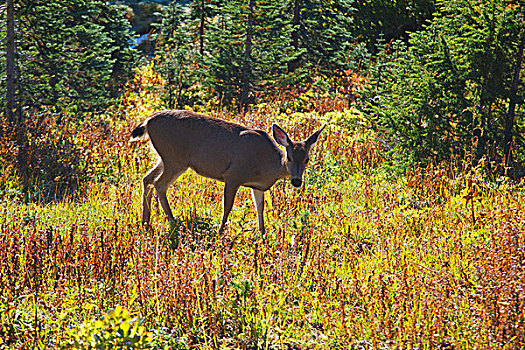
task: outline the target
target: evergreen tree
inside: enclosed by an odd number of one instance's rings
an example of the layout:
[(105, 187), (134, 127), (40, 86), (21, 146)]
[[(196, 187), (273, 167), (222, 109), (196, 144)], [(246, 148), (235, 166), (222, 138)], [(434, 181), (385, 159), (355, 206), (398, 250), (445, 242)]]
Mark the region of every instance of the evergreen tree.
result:
[(226, 104), (234, 101), (241, 107), (245, 107), (254, 101), (257, 95), (291, 82), (290, 75), (287, 70), (287, 65), (296, 55), (294, 48), (290, 45), (292, 28), (291, 17), (287, 11), (287, 4), (271, 0), (260, 2), (245, 0), (229, 0), (214, 4), (212, 11), (216, 15), (210, 22), (205, 37), (209, 47), (205, 51), (204, 61), (206, 76), (206, 84), (216, 91)]
[(196, 45), (201, 64), (207, 48), (208, 43), (206, 40), (206, 34), (210, 24), (221, 11), (221, 7), (222, 1), (204, 0), (195, 0), (190, 3), (188, 16), (191, 24), (188, 33), (188, 35), (192, 36), (194, 45)]
[(409, 40), (410, 47), (397, 43), (382, 54), (378, 64), (373, 71), (373, 94), (381, 96), (383, 108), (377, 111), (380, 122), (394, 133), (405, 147), (418, 159), (449, 159), (452, 154), (474, 153), (477, 160), (485, 155), (500, 165), (510, 141), (515, 144), (516, 159), (520, 164), (525, 160), (523, 136), (515, 130), (523, 125), (524, 121), (519, 114), (512, 115), (512, 128), (506, 128), (506, 121), (513, 100), (517, 104), (523, 104), (523, 88), (525, 81), (517, 68), (519, 59), (524, 53), (520, 51), (525, 25), (523, 21), (524, 5), (512, 4), (499, 0), (471, 0), (462, 2), (440, 2), (439, 13), (425, 30), (412, 34)]
[[(244, 59), (245, 43), (243, 39), (246, 33), (246, 27), (244, 23), (248, 16), (246, 6), (246, 1), (238, 0), (226, 0), (228, 1), (218, 2), (212, 5), (213, 12), (217, 14), (211, 21), (208, 30), (205, 34), (205, 39), (209, 44), (208, 48), (203, 58), (205, 77), (205, 84), (218, 93), (219, 97), (225, 104), (238, 103), (240, 99), (242, 80), (242, 70)], [(246, 59), (250, 60), (251, 56)]]
[(290, 12), (293, 13), (292, 22), (293, 28), (291, 41), (298, 55), (289, 66), (291, 71), (300, 67), (317, 70), (323, 74), (331, 75), (335, 70), (342, 69), (346, 66), (354, 39), (352, 35), (352, 25), (354, 10), (352, 6), (353, 0), (329, 0), (325, 1), (315, 0), (295, 0), (290, 2)]
[[(179, 15), (175, 16), (165, 13), (160, 35), (166, 43), (170, 40), (179, 42), (168, 49), (165, 44), (159, 56), (168, 85), (178, 84), (170, 76), (192, 76), (190, 84), (201, 82), (211, 91), (215, 92), (224, 104), (235, 104), (244, 109), (255, 101), (257, 97), (275, 89), (293, 84), (308, 76), (310, 70), (315, 69), (322, 74), (331, 75), (337, 70), (346, 67), (352, 46), (349, 32), (352, 12), (351, 0), (331, 0), (327, 3), (315, 0), (276, 1), (226, 0), (216, 1), (196, 0), (184, 8), (184, 16), (179, 5)], [(186, 55), (176, 54), (175, 50), (182, 50)], [(199, 75), (195, 71), (195, 64), (199, 67)], [(168, 91), (174, 90), (168, 86)]]
[(399, 0), (395, 1), (385, 0), (355, 0), (353, 4), (356, 10), (353, 17), (354, 21), (352, 27), (352, 31), (358, 41), (365, 44), (370, 52), (377, 53), (377, 43), (381, 40), (388, 42), (398, 39), (407, 40), (410, 33), (422, 29), (423, 25), (431, 19), (436, 7), (436, 0)]
[(290, 5), (284, 1), (266, 1), (268, 2), (258, 4), (259, 13), (256, 19), (257, 30), (256, 34), (257, 40), (257, 44), (254, 48), (254, 56), (256, 63), (255, 75), (258, 81), (257, 89), (261, 91), (269, 91), (289, 85), (298, 80), (306, 74), (305, 69), (296, 69), (292, 71), (289, 68), (305, 50), (294, 45), (293, 38), (294, 27), (293, 20), (293, 15), (290, 11)]
[(193, 85), (197, 82), (198, 74), (197, 65), (198, 59), (195, 45), (192, 41), (191, 30), (191, 21), (189, 17), (182, 6), (176, 2), (172, 2), (171, 4), (165, 7), (161, 17), (161, 22), (158, 27), (155, 37), (157, 42), (156, 53), (156, 68), (162, 75), (166, 82), (164, 98), (168, 108), (182, 108), (186, 105), (190, 105), (194, 103), (190, 91)]
[(130, 76), (134, 55), (133, 50), (129, 48), (131, 38), (125, 18), (123, 10), (102, 0), (73, 0), (51, 1), (34, 0), (28, 1), (18, 1), (17, 15), (19, 28), (17, 32), (19, 41), (17, 62), (19, 71), (19, 85), (21, 98), (26, 106), (50, 105), (55, 106), (59, 102), (66, 104), (74, 104), (85, 110), (101, 109), (107, 105), (112, 95), (115, 96), (126, 78)]
[[(13, 0), (8, 0), (6, 6), (7, 25), (6, 30), (6, 53), (5, 57), (6, 75), (6, 93), (5, 97), (6, 101), (6, 115), (9, 122), (13, 125), (15, 124), (15, 84), (15, 46), (14, 23), (14, 4)], [(3, 65), (4, 55), (2, 55), (2, 67)]]

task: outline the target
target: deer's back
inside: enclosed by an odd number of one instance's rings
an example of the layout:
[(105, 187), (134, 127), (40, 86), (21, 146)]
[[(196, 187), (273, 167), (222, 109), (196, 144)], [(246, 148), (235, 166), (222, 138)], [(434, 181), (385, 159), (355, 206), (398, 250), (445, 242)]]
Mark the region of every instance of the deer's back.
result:
[(271, 161), (279, 162), (280, 156), (278, 148), (265, 132), (251, 130), (240, 125), (188, 111), (161, 111), (152, 115), (147, 123), (148, 134), (154, 147), (161, 157), (166, 167), (172, 163), (176, 165), (190, 167), (201, 175), (223, 181), (228, 177), (240, 177), (239, 181), (248, 182), (266, 171), (262, 165)]

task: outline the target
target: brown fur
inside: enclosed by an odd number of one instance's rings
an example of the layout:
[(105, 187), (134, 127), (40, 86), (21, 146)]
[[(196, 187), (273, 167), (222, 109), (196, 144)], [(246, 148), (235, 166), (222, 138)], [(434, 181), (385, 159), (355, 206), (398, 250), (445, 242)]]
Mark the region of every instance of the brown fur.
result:
[(264, 208), (264, 194), (278, 179), (291, 177), (293, 185), (299, 187), (310, 147), (316, 142), (321, 129), (304, 141), (293, 142), (279, 126), (273, 124), (273, 132), (280, 144), (286, 147), (286, 152), (282, 151), (274, 140), (264, 131), (247, 128), (237, 124), (188, 111), (167, 110), (154, 113), (136, 128), (132, 133), (132, 141), (148, 135), (160, 158), (159, 163), (144, 176), (143, 212), (142, 221), (149, 224), (152, 188), (156, 189), (161, 206), (170, 220), (174, 219), (166, 197), (167, 188), (183, 173), (190, 167), (199, 174), (225, 183), (223, 202), (224, 206), (223, 217), (219, 231), (222, 231), (232, 207), (237, 190), (241, 186), (251, 187), (254, 201), (258, 213), (259, 229), (264, 234), (263, 212)]

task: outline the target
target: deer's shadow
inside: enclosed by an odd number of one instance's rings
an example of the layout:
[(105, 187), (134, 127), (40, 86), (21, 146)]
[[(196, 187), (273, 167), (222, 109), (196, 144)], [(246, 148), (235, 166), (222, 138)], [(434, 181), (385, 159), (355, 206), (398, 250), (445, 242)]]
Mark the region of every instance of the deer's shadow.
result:
[(169, 230), (166, 236), (166, 240), (169, 247), (174, 250), (178, 248), (181, 244), (188, 246), (193, 250), (200, 248), (207, 249), (215, 245), (219, 234), (217, 229), (215, 229), (211, 217), (201, 216), (192, 211), (191, 213), (184, 213), (180, 216), (169, 222)]

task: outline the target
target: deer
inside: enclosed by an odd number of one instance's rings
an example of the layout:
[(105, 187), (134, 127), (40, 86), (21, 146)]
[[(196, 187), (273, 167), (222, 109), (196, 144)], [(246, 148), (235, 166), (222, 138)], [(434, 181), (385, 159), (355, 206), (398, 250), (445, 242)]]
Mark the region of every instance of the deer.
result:
[[(149, 225), (151, 213), (151, 203), (154, 187), (162, 209), (170, 221), (175, 221), (166, 195), (168, 189), (189, 167), (202, 176), (224, 182), (222, 218), (218, 233), (223, 232), (234, 203), (235, 197), (240, 186), (251, 188), (252, 196), (258, 219), (258, 229), (265, 237), (264, 213), (264, 194), (280, 179), (290, 178), (291, 184), (297, 188), (301, 187), (303, 174), (309, 161), (309, 152), (326, 125), (316, 131), (303, 141), (292, 141), (285, 131), (276, 124), (272, 125), (273, 140), (265, 131), (245, 127), (238, 124), (186, 110), (162, 110), (150, 115), (132, 131), (130, 141), (144, 140), (148, 139), (159, 156), (158, 163), (143, 177), (142, 221), (143, 225)], [(278, 146), (284, 146), (285, 152)]]

